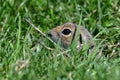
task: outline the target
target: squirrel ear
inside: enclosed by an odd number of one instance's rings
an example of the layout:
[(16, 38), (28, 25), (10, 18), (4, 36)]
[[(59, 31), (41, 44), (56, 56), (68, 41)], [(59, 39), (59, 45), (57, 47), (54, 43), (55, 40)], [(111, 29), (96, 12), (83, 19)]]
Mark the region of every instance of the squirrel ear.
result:
[(85, 43), (86, 44), (90, 44), (90, 49), (93, 49), (94, 48), (94, 44), (92, 40), (91, 42), (92, 36), (88, 30), (83, 27), (80, 27), (80, 41), (82, 45), (82, 39)]
[(79, 41), (82, 45), (82, 38), (81, 33), (79, 37)]
[(82, 43), (79, 41), (78, 40), (77, 47), (77, 52), (79, 52), (82, 48)]

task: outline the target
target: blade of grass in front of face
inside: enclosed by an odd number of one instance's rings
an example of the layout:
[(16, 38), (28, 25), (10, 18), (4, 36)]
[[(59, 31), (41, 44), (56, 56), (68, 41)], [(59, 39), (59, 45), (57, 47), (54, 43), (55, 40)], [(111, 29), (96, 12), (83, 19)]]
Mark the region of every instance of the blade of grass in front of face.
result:
[(80, 15), (80, 18), (78, 26), (76, 27), (76, 31), (75, 36), (73, 42), (71, 46), (71, 52), (72, 54), (76, 54), (77, 52), (77, 47), (80, 35), (80, 28), (82, 17), (82, 12)]

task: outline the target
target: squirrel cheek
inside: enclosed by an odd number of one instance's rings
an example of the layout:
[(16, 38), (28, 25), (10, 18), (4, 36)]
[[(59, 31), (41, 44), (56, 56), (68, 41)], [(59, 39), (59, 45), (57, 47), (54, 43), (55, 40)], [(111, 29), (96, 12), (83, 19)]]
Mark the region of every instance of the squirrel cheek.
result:
[(64, 48), (66, 48), (70, 46), (71, 45), (72, 37), (73, 36), (69, 36), (65, 37), (65, 36), (61, 38), (62, 40), (62, 44)]

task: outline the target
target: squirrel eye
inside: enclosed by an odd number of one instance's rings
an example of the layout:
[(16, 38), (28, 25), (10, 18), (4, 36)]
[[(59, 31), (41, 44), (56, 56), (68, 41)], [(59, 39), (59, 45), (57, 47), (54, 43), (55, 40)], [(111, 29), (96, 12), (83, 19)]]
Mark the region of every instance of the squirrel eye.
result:
[(61, 32), (65, 35), (67, 35), (71, 33), (71, 30), (67, 29), (65, 29)]

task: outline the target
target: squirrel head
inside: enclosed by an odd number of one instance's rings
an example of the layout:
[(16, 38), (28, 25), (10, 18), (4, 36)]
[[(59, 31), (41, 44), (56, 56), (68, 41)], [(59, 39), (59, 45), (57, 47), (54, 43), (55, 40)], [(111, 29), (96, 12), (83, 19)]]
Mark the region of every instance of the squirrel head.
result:
[(60, 39), (61, 42), (60, 43), (62, 47), (66, 48), (70, 46), (72, 41), (74, 38), (76, 30), (76, 25), (71, 23), (65, 23), (65, 24), (58, 26), (50, 30), (50, 32), (48, 34), (53, 41), (57, 43)]
[[(78, 29), (76, 24), (70, 23), (65, 23), (65, 24), (58, 26), (50, 30), (48, 34), (51, 39), (55, 42), (57, 43), (60, 39), (60, 44), (63, 48), (67, 48), (70, 47), (75, 37), (77, 29)], [(77, 48), (78, 46), (80, 50), (81, 48), (82, 40), (87, 44), (90, 40), (92, 37), (88, 30), (81, 26), (79, 32), (80, 30), (79, 39), (77, 43)], [(93, 43), (91, 46), (94, 47)]]

